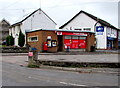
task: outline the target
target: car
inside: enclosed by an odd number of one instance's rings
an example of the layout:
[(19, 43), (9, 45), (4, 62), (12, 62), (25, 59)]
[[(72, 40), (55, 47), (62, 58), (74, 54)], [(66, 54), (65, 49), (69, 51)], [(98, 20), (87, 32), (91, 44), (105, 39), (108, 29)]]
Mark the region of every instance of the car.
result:
[(2, 45), (6, 45), (6, 41), (5, 39), (2, 43)]

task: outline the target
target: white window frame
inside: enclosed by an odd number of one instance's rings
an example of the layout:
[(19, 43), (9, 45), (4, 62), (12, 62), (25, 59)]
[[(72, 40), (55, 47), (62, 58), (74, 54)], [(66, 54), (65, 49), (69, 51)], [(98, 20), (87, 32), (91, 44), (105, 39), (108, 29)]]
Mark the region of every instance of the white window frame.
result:
[[(28, 38), (28, 42), (37, 42), (38, 40), (38, 36), (29, 36)], [(34, 38), (32, 37), (37, 37), (37, 40), (31, 40), (31, 38)]]

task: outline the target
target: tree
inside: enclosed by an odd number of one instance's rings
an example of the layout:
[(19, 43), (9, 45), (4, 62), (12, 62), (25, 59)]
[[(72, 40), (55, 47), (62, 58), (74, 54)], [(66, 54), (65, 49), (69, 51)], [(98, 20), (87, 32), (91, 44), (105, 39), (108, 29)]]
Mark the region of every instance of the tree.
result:
[(6, 45), (9, 46), (10, 44), (10, 35), (6, 37)]
[(14, 44), (14, 39), (11, 33), (10, 40), (10, 45), (13, 46)]
[(18, 45), (21, 47), (23, 47), (25, 43), (25, 36), (21, 31), (20, 29), (20, 31), (18, 41)]
[(6, 45), (9, 46), (11, 45), (12, 47), (14, 44), (14, 39), (12, 35), (12, 34), (6, 37)]

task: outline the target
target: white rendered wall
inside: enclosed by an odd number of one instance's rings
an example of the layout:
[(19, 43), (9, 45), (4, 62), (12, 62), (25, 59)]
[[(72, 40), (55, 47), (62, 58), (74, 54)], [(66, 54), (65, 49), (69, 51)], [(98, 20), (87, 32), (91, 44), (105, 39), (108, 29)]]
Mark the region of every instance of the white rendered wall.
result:
[(104, 30), (103, 35), (97, 35), (97, 32), (96, 35), (97, 47), (97, 49), (107, 49), (107, 40), (106, 31), (106, 27), (104, 27)]
[(80, 14), (68, 24), (62, 29), (70, 29), (71, 26), (73, 30), (76, 28), (81, 28), (83, 30), (85, 28), (91, 28), (91, 31), (94, 32), (94, 26), (96, 23), (96, 21), (86, 15), (87, 14), (82, 13)]
[(55, 29), (56, 28), (56, 24), (51, 20), (49, 20), (51, 19), (47, 17), (49, 16), (46, 16), (42, 11), (38, 11), (35, 13), (23, 22), (23, 29), (28, 30), (32, 30), (40, 28), (43, 29)]
[(18, 39), (20, 30), (20, 26), (15, 26), (15, 41), (14, 39), (15, 42), (15, 46), (18, 46)]

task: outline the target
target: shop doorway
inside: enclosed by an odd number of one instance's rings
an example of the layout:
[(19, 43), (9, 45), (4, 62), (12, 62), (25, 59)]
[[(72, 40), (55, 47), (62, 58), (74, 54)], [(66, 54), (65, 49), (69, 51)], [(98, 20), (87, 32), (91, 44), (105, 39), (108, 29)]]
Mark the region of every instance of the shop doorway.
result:
[(63, 41), (63, 37), (64, 36), (60, 35), (58, 37), (58, 52), (63, 51), (64, 44)]
[(112, 49), (112, 41), (107, 41), (107, 49)]

